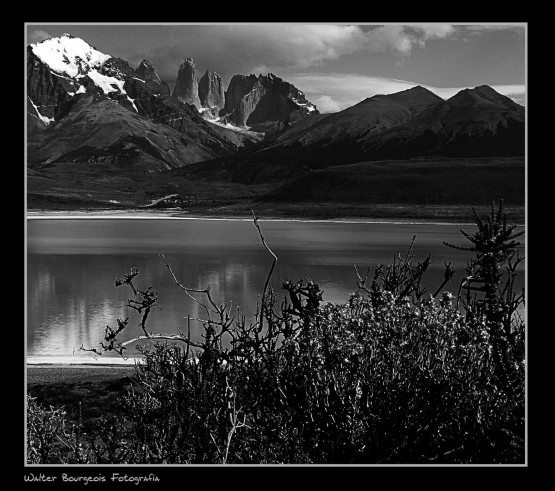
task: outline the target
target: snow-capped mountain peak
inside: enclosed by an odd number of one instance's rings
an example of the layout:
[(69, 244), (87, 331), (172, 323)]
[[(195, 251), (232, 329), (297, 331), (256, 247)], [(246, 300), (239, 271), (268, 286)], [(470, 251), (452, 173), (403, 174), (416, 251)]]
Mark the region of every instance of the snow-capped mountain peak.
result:
[(87, 73), (91, 70), (99, 69), (105, 61), (112, 57), (111, 55), (100, 52), (83, 40), (79, 38), (74, 37), (69, 34), (64, 34), (59, 37), (53, 37), (37, 43), (31, 44), (31, 48), (34, 54), (53, 71), (60, 74), (64, 74), (72, 78), (78, 77)]

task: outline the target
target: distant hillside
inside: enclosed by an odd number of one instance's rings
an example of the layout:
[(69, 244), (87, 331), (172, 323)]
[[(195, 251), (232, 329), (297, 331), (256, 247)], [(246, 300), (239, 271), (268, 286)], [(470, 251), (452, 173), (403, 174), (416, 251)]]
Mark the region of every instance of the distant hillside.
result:
[(429, 205), (449, 204), (456, 205), (482, 206), (490, 202), (503, 200), (508, 205), (524, 206), (525, 198), (525, 161), (521, 158), (459, 159), (434, 158), (397, 161), (362, 162), (355, 164), (330, 167), (310, 172), (271, 191), (260, 201), (279, 203), (308, 202), (396, 204)]
[(481, 86), (473, 89), (465, 89), (449, 99), (423, 111), (405, 124), (384, 131), (379, 137), (365, 143), (364, 152), (378, 159), (385, 158), (408, 158), (420, 155), (436, 155), (460, 157), (524, 156), (525, 146), (524, 132), (525, 128), (525, 109), (508, 98), (498, 93), (489, 86)]

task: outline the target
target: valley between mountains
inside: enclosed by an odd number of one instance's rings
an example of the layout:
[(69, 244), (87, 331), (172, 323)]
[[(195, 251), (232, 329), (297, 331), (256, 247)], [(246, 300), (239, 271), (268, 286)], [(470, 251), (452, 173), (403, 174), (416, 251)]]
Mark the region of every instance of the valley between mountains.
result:
[(134, 69), (127, 61), (102, 53), (82, 39), (66, 34), (27, 46), (27, 108), (26, 126), (27, 210), (32, 211), (164, 210), (177, 215), (247, 216), (255, 210), (258, 215), (270, 217), (439, 219), (462, 220), (470, 218), (471, 208), (485, 208), (502, 199), (509, 219), (523, 220), (525, 207), (525, 108), (486, 85), (465, 89), (446, 100), (420, 86), (392, 94), (371, 96), (339, 112), (322, 114), (300, 89), (275, 75), (236, 74), (226, 88), (216, 70), (197, 74), (193, 58), (186, 58), (177, 69), (173, 91), (147, 59)]

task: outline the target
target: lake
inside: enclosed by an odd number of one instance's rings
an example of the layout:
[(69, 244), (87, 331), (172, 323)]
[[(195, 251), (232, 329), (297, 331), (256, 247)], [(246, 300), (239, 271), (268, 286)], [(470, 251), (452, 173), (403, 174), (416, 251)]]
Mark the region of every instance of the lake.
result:
[[(173, 282), (159, 255), (164, 254), (178, 280), (187, 287), (198, 289), (211, 288), (211, 295), (217, 304), (233, 305), (232, 312), (252, 317), (273, 259), (264, 248), (252, 219), (199, 219), (63, 218), (47, 219), (27, 218), (27, 280), (26, 345), (28, 361), (65, 362), (116, 361), (106, 354), (96, 361), (93, 354), (78, 350), (79, 346), (98, 347), (106, 326), (117, 327), (116, 318), (130, 317), (127, 333), (132, 337), (140, 333), (139, 316), (126, 305), (131, 293), (127, 287), (115, 287), (114, 278), (122, 277), (134, 267), (140, 270), (135, 284), (142, 288), (152, 285), (159, 293), (158, 308), (152, 311), (147, 326), (151, 332), (164, 333), (187, 332), (187, 314), (192, 319), (205, 318), (204, 310)], [(414, 234), (417, 238), (413, 250), (416, 260), (422, 260), (431, 253), (433, 262), (426, 281), (431, 293), (441, 283), (445, 261), (450, 261), (458, 273), (445, 289), (456, 293), (471, 253), (449, 248), (442, 241), (463, 245), (469, 244), (459, 230), (474, 233), (475, 225), (427, 223), (391, 223), (267, 220), (259, 220), (265, 241), (279, 258), (270, 284), (282, 296), (281, 281), (288, 279), (295, 281), (305, 277), (319, 284), (326, 302), (346, 302), (350, 292), (357, 290), (354, 264), (363, 275), (370, 265), (391, 263), (394, 255), (405, 254)], [(202, 331), (199, 322), (192, 321), (192, 338), (198, 340)], [(522, 264), (517, 286), (524, 285), (524, 268)], [(126, 355), (133, 357), (137, 352), (129, 348)]]

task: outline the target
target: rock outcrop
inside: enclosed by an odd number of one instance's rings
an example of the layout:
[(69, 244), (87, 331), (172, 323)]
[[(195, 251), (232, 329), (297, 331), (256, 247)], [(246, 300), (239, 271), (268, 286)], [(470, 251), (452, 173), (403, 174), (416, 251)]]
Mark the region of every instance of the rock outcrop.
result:
[(225, 106), (225, 92), (223, 82), (219, 74), (215, 72), (206, 71), (202, 78), (200, 80), (198, 86), (198, 94), (200, 101), (201, 107), (210, 109), (215, 116), (219, 110)]
[(143, 59), (140, 65), (135, 71), (138, 77), (146, 82), (151, 82), (159, 86), (161, 95), (170, 95), (170, 91), (169, 87), (167, 83), (162, 81), (158, 75), (153, 65), (147, 60)]
[(151, 63), (148, 60), (144, 59), (142, 61), (135, 71), (137, 75), (143, 79), (147, 80), (151, 80), (158, 83), (162, 82), (155, 69)]
[(317, 115), (318, 111), (315, 106), (307, 100), (303, 93), (291, 84), (270, 73), (266, 75), (237, 75), (233, 76), (227, 89), (224, 112), (228, 121), (237, 126), (244, 126), (271, 121), (281, 122), (285, 125), (296, 122), (312, 113)]
[(179, 68), (175, 87), (172, 95), (177, 98), (182, 102), (195, 105), (199, 109), (201, 105), (198, 93), (198, 81), (196, 73), (196, 69), (192, 58), (186, 58)]

